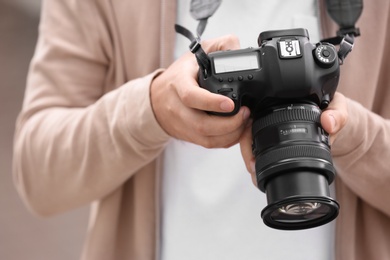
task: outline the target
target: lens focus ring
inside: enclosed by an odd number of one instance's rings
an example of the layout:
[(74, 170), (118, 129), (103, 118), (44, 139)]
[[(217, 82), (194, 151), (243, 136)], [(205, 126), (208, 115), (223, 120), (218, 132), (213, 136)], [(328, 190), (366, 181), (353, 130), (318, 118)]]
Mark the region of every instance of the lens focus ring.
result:
[(286, 122), (299, 121), (307, 121), (311, 122), (320, 123), (321, 110), (317, 107), (312, 105), (300, 105), (296, 106), (289, 106), (276, 109), (264, 116), (259, 118), (259, 119), (254, 121), (253, 128), (253, 135), (255, 135), (254, 131), (258, 132), (265, 128), (269, 126)]
[(306, 145), (291, 145), (293, 146), (279, 147), (277, 149), (271, 150), (262, 154), (258, 154), (259, 158), (256, 162), (256, 172), (261, 173), (264, 169), (269, 167), (273, 164), (279, 163), (287, 160), (294, 161), (298, 161), (303, 159), (301, 158), (307, 158), (320, 160), (324, 160), (330, 163), (332, 163), (331, 155), (329, 150), (322, 146)]

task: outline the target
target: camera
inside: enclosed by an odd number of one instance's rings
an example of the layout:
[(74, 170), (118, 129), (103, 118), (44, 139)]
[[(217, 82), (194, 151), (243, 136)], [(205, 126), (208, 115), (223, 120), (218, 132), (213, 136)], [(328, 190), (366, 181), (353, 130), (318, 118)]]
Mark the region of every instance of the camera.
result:
[(260, 33), (258, 40), (259, 47), (236, 50), (220, 51), (207, 54), (210, 65), (208, 69), (200, 68), (198, 80), (200, 86), (212, 92), (227, 96), (234, 101), (235, 107), (231, 113), (221, 113), (209, 112), (222, 116), (236, 115), (242, 105), (249, 107), (253, 118), (252, 132), (253, 140), (253, 151), (256, 161), (256, 175), (258, 187), (261, 191), (266, 193), (267, 205), (261, 213), (264, 223), (270, 227), (278, 229), (293, 230), (311, 228), (330, 222), (338, 216), (339, 204), (330, 195), (329, 186), (335, 178), (335, 170), (331, 159), (329, 136), (321, 126), (320, 119), (322, 110), (326, 108), (332, 99), (338, 84), (340, 72), (338, 54), (334, 46), (328, 43), (311, 43), (306, 29), (298, 28), (296, 29), (267, 31)]

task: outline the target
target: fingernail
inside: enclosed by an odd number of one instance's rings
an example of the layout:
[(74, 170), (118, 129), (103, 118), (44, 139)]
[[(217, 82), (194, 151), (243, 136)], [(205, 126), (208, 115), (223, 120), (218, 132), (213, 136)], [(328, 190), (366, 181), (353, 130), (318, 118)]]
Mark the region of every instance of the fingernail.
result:
[(230, 112), (234, 109), (234, 105), (231, 104), (233, 103), (228, 100), (223, 101), (220, 105), (220, 107), (223, 111)]

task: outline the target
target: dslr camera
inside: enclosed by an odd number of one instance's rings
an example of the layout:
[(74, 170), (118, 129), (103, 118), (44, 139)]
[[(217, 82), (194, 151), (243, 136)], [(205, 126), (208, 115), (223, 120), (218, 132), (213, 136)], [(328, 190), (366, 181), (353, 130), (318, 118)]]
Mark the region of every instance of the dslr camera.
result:
[(328, 134), (322, 129), (320, 121), (321, 111), (326, 108), (333, 97), (338, 84), (340, 72), (338, 54), (334, 46), (328, 43), (310, 43), (307, 29), (297, 29), (266, 31), (260, 34), (258, 40), (259, 48), (253, 48), (215, 52), (207, 54), (209, 62), (209, 69), (200, 68), (198, 80), (201, 87), (208, 90), (231, 98), (236, 105), (231, 113), (213, 113), (224, 117), (236, 114), (242, 105), (250, 108), (253, 119), (252, 133), (253, 139), (253, 151), (256, 161), (256, 176), (259, 189), (266, 193), (268, 205), (262, 210), (261, 215), (265, 224), (275, 229), (294, 230), (315, 227), (330, 222), (338, 216), (339, 204), (330, 196), (329, 187), (335, 177), (335, 171), (332, 161)]

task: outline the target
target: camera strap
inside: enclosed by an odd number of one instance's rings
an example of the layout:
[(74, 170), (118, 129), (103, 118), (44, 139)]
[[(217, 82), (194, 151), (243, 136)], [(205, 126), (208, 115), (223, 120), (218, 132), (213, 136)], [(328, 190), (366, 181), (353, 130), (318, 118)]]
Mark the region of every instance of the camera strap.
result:
[(340, 28), (337, 32), (337, 36), (332, 38), (328, 38), (328, 42), (334, 44), (339, 44), (345, 35), (360, 36), (360, 32), (359, 28), (356, 28), (355, 25), (361, 14), (363, 9), (363, 0), (326, 0), (327, 11), (330, 17), (338, 24)]
[(351, 52), (354, 44), (354, 38), (360, 36), (360, 32), (359, 28), (356, 28), (355, 25), (361, 14), (363, 9), (363, 0), (326, 0), (327, 11), (330, 17), (338, 24), (340, 29), (337, 32), (337, 36), (326, 39), (320, 41), (330, 43), (334, 45), (340, 45), (338, 56), (342, 64), (347, 55)]
[(207, 55), (201, 47), (201, 36), (203, 33), (207, 24), (208, 18), (212, 16), (221, 4), (222, 0), (191, 0), (190, 11), (191, 15), (195, 20), (199, 21), (197, 28), (197, 36), (194, 36), (193, 33), (184, 27), (177, 24), (175, 24), (175, 31), (189, 39), (191, 43), (189, 47), (191, 52), (195, 54), (198, 64), (205, 77), (207, 77), (207, 73), (210, 68), (210, 61)]
[(207, 73), (209, 70), (211, 66), (210, 61), (207, 54), (206, 54), (201, 46), (200, 40), (200, 36), (196, 37), (189, 30), (184, 27), (177, 24), (175, 24), (175, 28), (176, 32), (184, 36), (190, 40), (191, 42), (190, 47), (189, 45), (190, 50), (195, 56), (198, 64), (205, 77), (207, 77)]
[(206, 27), (208, 18), (212, 16), (216, 11), (219, 7), (222, 1), (223, 0), (191, 0), (190, 9), (190, 13), (193, 18), (199, 22), (197, 29), (197, 35), (200, 39), (200, 37), (203, 33), (205, 28)]

